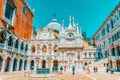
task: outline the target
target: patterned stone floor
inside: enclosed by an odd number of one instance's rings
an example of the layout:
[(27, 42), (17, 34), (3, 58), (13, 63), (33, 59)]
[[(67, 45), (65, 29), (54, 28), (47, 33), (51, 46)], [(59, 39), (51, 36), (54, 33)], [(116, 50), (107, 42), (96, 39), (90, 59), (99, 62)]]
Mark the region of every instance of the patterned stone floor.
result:
[[(0, 80), (120, 80), (120, 73), (115, 73), (114, 75), (109, 73), (101, 72), (94, 73), (92, 72), (89, 74), (84, 73), (80, 72), (78, 72), (74, 75), (73, 76), (71, 72), (65, 72), (61, 75), (62, 74), (58, 74), (54, 77), (40, 78), (36, 78), (28, 77), (27, 73), (25, 76), (23, 71), (19, 72), (18, 71), (16, 72), (4, 73), (0, 73)], [(29, 72), (31, 71), (26, 71)]]

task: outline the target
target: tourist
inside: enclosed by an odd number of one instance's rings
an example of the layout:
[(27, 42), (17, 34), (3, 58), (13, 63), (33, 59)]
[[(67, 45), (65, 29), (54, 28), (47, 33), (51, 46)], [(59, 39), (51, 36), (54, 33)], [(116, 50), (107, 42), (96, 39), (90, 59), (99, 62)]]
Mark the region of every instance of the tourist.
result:
[(96, 72), (98, 72), (98, 68), (96, 66)]
[(72, 73), (73, 71), (72, 75), (76, 74), (75, 73), (75, 67), (73, 65), (72, 69)]
[(61, 65), (60, 70), (60, 74), (62, 74), (63, 68)]
[(112, 66), (111, 70), (111, 74), (114, 74), (114, 70)]
[(94, 66), (93, 70), (94, 69), (94, 72), (97, 72), (95, 70), (96, 70)]
[(66, 64), (64, 67), (64, 71), (66, 71)]
[(87, 74), (91, 73), (90, 72), (89, 66), (88, 65), (87, 70), (88, 71)]

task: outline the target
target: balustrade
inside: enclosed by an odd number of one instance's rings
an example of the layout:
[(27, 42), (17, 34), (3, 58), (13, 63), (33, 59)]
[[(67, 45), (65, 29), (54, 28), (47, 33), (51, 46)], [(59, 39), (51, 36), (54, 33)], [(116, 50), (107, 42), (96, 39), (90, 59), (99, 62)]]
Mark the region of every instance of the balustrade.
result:
[(5, 45), (2, 43), (0, 43), (0, 48), (4, 48)]
[(12, 50), (13, 47), (9, 46), (7, 46), (8, 51), (9, 50)]

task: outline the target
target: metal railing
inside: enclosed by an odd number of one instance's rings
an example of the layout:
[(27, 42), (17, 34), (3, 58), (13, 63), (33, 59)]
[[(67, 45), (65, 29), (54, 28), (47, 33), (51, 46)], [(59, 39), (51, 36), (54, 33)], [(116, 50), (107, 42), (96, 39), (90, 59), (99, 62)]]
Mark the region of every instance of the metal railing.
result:
[(0, 43), (0, 48), (4, 48), (5, 45), (2, 43)]
[(13, 47), (9, 46), (7, 46), (8, 51), (9, 50), (12, 50)]
[(83, 45), (81, 44), (60, 44), (59, 47), (83, 47)]

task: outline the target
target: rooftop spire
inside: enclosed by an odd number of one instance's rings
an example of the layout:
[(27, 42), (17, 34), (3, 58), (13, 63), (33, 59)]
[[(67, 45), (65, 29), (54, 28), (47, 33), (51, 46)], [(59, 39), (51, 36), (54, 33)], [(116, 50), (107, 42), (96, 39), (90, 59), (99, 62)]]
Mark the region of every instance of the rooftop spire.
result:
[(77, 33), (79, 33), (78, 21), (78, 18), (77, 21), (76, 25), (77, 29)]
[(57, 22), (56, 18), (56, 14), (54, 13), (53, 12), (53, 17), (52, 22)]
[(72, 18), (72, 23), (75, 28), (74, 16)]
[(64, 20), (62, 20), (62, 26), (64, 29)]
[(71, 16), (69, 16), (69, 27), (72, 27), (71, 18)]

